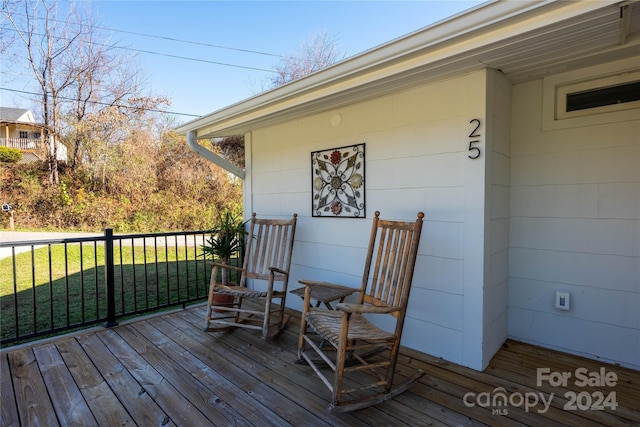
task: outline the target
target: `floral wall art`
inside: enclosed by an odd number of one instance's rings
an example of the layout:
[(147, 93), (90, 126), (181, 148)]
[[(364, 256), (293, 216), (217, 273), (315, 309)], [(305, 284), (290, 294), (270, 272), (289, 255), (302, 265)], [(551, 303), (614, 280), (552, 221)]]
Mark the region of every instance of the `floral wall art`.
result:
[(340, 217), (365, 218), (365, 143), (320, 151), (311, 152), (312, 174), (312, 217)]

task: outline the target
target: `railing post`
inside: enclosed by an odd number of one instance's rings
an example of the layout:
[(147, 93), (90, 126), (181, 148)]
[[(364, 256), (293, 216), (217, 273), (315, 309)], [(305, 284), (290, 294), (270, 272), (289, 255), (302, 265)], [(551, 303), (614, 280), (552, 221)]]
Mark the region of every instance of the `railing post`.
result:
[(113, 230), (109, 228), (104, 229), (105, 243), (104, 247), (105, 253), (105, 287), (107, 316), (106, 318), (105, 327), (111, 327), (117, 325), (115, 310), (115, 274), (113, 248)]

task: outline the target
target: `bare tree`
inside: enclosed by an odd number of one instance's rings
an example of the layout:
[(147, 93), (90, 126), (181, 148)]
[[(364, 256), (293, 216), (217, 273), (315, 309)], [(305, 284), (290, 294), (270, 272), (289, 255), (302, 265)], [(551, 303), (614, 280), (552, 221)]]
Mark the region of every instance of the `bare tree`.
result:
[(23, 63), (28, 64), (38, 85), (45, 137), (48, 147), (48, 160), (51, 183), (58, 183), (57, 156), (57, 147), (50, 135), (55, 135), (58, 140), (64, 140), (69, 150), (69, 160), (74, 169), (86, 161), (93, 179), (104, 187), (106, 182), (112, 145), (125, 140), (132, 128), (146, 119), (146, 111), (170, 102), (166, 99), (142, 95), (146, 83), (142, 72), (136, 67), (134, 58), (122, 56), (121, 52), (105, 43), (109, 35), (100, 30), (88, 9), (75, 9), (75, 2), (68, 3), (57, 0), (25, 0), (16, 2), (3, 0), (2, 13), (12, 25), (23, 48), (15, 51)]
[[(90, 30), (77, 45), (76, 61), (86, 64), (84, 72), (68, 89), (70, 101), (66, 110), (65, 122), (66, 126), (65, 132), (72, 152), (71, 163), (74, 169), (84, 161), (90, 160), (90, 154), (96, 144), (108, 142), (116, 142), (122, 139), (122, 133), (106, 125), (104, 120), (111, 121), (115, 118), (136, 113), (142, 98), (144, 105), (154, 109), (160, 103), (169, 103), (164, 99), (158, 99), (154, 103), (151, 97), (143, 97), (141, 93), (146, 82), (142, 72), (137, 68), (134, 58), (118, 55), (114, 49), (106, 48), (104, 43), (94, 42), (95, 32)], [(119, 114), (113, 116), (114, 111)], [(120, 138), (113, 136), (119, 134)]]
[[(139, 148), (150, 156), (154, 153), (150, 136), (154, 128), (154, 118), (149, 116), (148, 111), (153, 110), (164, 104), (168, 105), (170, 101), (165, 98), (142, 97), (129, 97), (125, 103), (108, 107), (88, 116), (84, 122), (88, 129), (88, 133), (92, 136), (93, 143), (86, 145), (87, 164), (94, 182), (98, 183), (103, 190), (108, 183), (110, 172), (118, 171), (127, 166), (129, 160), (134, 161), (133, 157), (124, 157), (115, 155), (123, 150), (118, 145), (125, 143), (136, 146), (135, 141), (146, 141), (146, 147), (141, 144)], [(136, 167), (131, 167), (128, 173), (132, 174), (136, 172)], [(143, 134), (148, 136), (146, 140), (138, 137)], [(155, 161), (149, 157), (148, 162)]]
[[(4, 30), (0, 32), (0, 54), (5, 55), (9, 51), (10, 47), (14, 44), (16, 40), (16, 36), (15, 32), (9, 31)], [(11, 4), (16, 2), (9, 2), (8, 0), (4, 0), (1, 7), (0, 16), (6, 15), (5, 11)]]
[(346, 53), (341, 53), (337, 47), (337, 35), (328, 33), (324, 31), (313, 36), (304, 42), (296, 53), (282, 60), (280, 63), (273, 67), (276, 73), (270, 80), (272, 87), (277, 87), (324, 68), (344, 58)]
[[(338, 35), (323, 31), (316, 34), (303, 42), (298, 50), (293, 54), (284, 58), (273, 67), (275, 74), (267, 82), (263, 81), (257, 85), (253, 83), (253, 92), (257, 94), (271, 88), (275, 88), (327, 67), (345, 58), (346, 54), (337, 48)], [(244, 138), (240, 135), (221, 138), (215, 138), (211, 140), (213, 148), (225, 158), (240, 167), (244, 167)]]
[(60, 127), (60, 111), (63, 93), (84, 71), (84, 64), (75, 61), (73, 48), (84, 32), (85, 24), (73, 7), (73, 3), (68, 4), (70, 9), (64, 13), (64, 19), (58, 19), (58, 2), (27, 0), (15, 3), (4, 0), (2, 12), (13, 27), (24, 48), (24, 56), (32, 72), (40, 91), (44, 138), (48, 147), (47, 154), (50, 183), (58, 183), (57, 151), (58, 147), (56, 140), (61, 136)]

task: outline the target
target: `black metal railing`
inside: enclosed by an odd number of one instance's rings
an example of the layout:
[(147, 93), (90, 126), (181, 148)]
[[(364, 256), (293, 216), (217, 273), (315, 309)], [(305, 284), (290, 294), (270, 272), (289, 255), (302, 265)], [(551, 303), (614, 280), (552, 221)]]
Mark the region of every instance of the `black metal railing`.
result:
[[(10, 255), (0, 259), (0, 345), (4, 346), (102, 323), (107, 327), (115, 325), (120, 319), (204, 300), (207, 296), (211, 270), (202, 254), (201, 247), (209, 231), (169, 232), (165, 233), (114, 235), (111, 229), (106, 229), (103, 236), (11, 242), (0, 242), (0, 250), (10, 251)], [(232, 263), (240, 264), (240, 253)]]

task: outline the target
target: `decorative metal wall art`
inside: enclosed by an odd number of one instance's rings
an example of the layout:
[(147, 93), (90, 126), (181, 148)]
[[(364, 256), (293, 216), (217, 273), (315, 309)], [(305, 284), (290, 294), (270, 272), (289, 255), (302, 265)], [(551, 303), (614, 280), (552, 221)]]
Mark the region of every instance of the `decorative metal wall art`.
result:
[(311, 156), (312, 170), (312, 217), (341, 217), (366, 218), (365, 203), (365, 143), (355, 145), (312, 152)]

